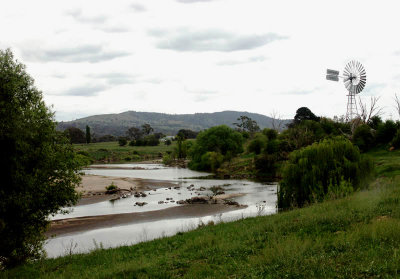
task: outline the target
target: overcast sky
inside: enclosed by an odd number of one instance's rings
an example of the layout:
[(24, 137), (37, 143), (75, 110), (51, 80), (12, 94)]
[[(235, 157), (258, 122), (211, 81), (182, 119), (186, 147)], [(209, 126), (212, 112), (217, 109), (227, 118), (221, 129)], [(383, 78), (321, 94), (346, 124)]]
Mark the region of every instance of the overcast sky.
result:
[(384, 109), (386, 118), (399, 119), (394, 109), (394, 93), (400, 94), (400, 1), (344, 1), (188, 0), (104, 1), (34, 1), (2, 0), (0, 11), (0, 49), (11, 48), (18, 60), (27, 65), (27, 71), (36, 80), (36, 85), (43, 93), (47, 105), (53, 105), (57, 120), (71, 120), (95, 114), (117, 113), (129, 110), (174, 113), (213, 112), (227, 110), (247, 111), (269, 115), (274, 111), (286, 118), (292, 118), (297, 108), (307, 106), (317, 115), (327, 116), (342, 115), (346, 112), (346, 91), (342, 82), (327, 81), (324, 76), (327, 68), (342, 70), (347, 62), (353, 59), (358, 60), (365, 66), (367, 73), (367, 86), (360, 95), (367, 102), (371, 96), (381, 96), (379, 103)]

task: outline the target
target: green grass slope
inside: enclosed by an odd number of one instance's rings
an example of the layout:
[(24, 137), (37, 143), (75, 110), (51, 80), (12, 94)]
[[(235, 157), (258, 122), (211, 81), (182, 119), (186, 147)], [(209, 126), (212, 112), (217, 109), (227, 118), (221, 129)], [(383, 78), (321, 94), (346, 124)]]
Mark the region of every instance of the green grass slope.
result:
[(400, 168), (400, 152), (391, 152), (376, 150), (370, 154), (376, 159), (378, 177), (370, 186), (368, 190), (358, 192), (343, 199), (328, 201), (303, 208), (270, 216), (251, 218), (223, 224), (204, 226), (193, 231), (136, 245), (110, 249), (100, 249), (84, 255), (73, 255), (55, 259), (47, 259), (28, 264), (0, 273), (0, 278), (378, 278), (398, 278), (400, 265), (400, 179), (397, 175)]

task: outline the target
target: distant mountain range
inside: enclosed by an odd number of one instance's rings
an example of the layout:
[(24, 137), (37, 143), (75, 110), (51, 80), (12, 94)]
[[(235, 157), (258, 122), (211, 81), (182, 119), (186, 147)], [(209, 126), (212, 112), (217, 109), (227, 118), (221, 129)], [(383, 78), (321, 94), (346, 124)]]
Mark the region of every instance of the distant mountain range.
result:
[[(139, 127), (146, 123), (150, 124), (153, 128), (155, 132), (161, 132), (168, 135), (175, 135), (181, 129), (189, 129), (195, 131), (200, 131), (215, 126), (224, 124), (229, 126), (234, 127), (233, 123), (241, 116), (245, 116), (249, 117), (257, 122), (261, 129), (266, 128), (272, 128), (273, 118), (260, 114), (236, 111), (226, 111), (210, 113), (180, 114), (170, 114), (150, 112), (144, 112), (128, 111), (117, 114), (111, 114), (95, 115), (71, 121), (64, 122), (60, 122), (57, 127), (58, 130), (63, 130), (69, 127), (76, 127), (85, 130), (86, 124), (90, 127), (92, 133), (99, 136), (108, 134), (116, 136), (123, 136), (129, 127)], [(291, 120), (282, 120), (283, 126)]]

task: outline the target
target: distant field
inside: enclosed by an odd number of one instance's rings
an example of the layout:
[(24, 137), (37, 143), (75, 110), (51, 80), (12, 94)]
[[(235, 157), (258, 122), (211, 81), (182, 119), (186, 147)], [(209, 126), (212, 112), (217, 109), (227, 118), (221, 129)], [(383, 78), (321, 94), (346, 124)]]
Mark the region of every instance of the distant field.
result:
[(172, 142), (172, 144), (168, 146), (163, 143), (157, 146), (119, 146), (118, 142), (100, 142), (102, 143), (80, 144), (74, 144), (74, 147), (77, 152), (90, 158), (95, 163), (112, 163), (131, 162), (157, 159), (161, 159), (163, 155), (168, 152), (172, 152), (177, 142)]

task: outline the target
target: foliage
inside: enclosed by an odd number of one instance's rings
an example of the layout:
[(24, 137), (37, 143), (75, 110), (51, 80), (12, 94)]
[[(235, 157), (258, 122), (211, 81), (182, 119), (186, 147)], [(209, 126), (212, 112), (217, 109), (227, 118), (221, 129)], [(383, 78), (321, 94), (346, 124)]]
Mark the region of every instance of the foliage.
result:
[(294, 123), (297, 124), (303, 121), (304, 120), (318, 121), (321, 119), (315, 115), (309, 108), (305, 107), (300, 107), (296, 112), (294, 119)]
[(355, 145), (363, 152), (365, 152), (369, 150), (373, 147), (375, 142), (375, 138), (372, 132), (372, 130), (369, 126), (365, 124), (360, 124), (356, 129), (353, 134), (353, 136), (352, 140), (354, 144)]
[(136, 127), (130, 127), (126, 132), (126, 134), (131, 141), (135, 141), (141, 139), (143, 135), (143, 134), (142, 130)]
[(86, 143), (86, 137), (84, 132), (78, 128), (74, 127), (70, 127), (66, 129), (65, 128), (64, 134), (69, 138), (71, 143), (73, 144), (82, 143)]
[(105, 187), (106, 191), (106, 194), (113, 194), (117, 192), (118, 192), (118, 187), (112, 182), (111, 184)]
[(237, 119), (238, 122), (237, 123), (233, 123), (234, 126), (236, 126), (236, 130), (240, 132), (247, 132), (251, 134), (252, 134), (261, 130), (260, 129), (256, 121), (247, 116), (243, 116), (243, 115), (238, 118)]
[(272, 129), (265, 128), (262, 132), (269, 140), (273, 140), (277, 138), (278, 136), (278, 132), (276, 130)]
[(355, 191), (362, 186), (362, 182), (369, 177), (373, 167), (370, 160), (361, 156), (357, 148), (351, 144), (351, 142), (343, 138), (337, 138), (333, 139), (328, 139), (291, 153), (283, 171), (283, 179), (280, 184), (278, 196), (278, 204), (279, 208), (289, 208), (299, 206), (304, 206), (305, 204), (323, 200), (330, 191), (335, 192), (337, 188), (345, 187), (351, 185)]
[(397, 126), (395, 122), (391, 120), (386, 120), (385, 123), (380, 124), (377, 129), (376, 133), (376, 137), (377, 143), (383, 144), (387, 144), (388, 143), (392, 140), (395, 135), (397, 131)]
[(118, 144), (121, 146), (125, 146), (127, 143), (127, 138), (125, 137), (119, 137), (118, 140)]
[[(230, 157), (237, 155), (239, 153), (243, 152), (243, 140), (242, 135), (238, 132), (227, 126), (223, 125), (219, 126), (216, 126), (201, 132), (199, 134), (196, 139), (195, 143), (190, 150), (190, 155), (192, 160), (189, 164), (189, 168), (200, 170), (211, 170), (204, 167), (211, 166), (208, 164), (204, 164), (203, 156), (208, 152), (221, 153), (223, 160), (225, 156)], [(209, 153), (206, 157), (211, 155)]]
[(303, 147), (307, 146), (322, 139), (326, 136), (323, 129), (322, 130), (321, 124), (315, 121), (309, 120), (304, 120), (296, 125), (290, 127), (286, 130), (282, 132), (280, 138), (287, 140), (292, 149), (299, 149)]
[(247, 148), (248, 150), (248, 152), (253, 152), (257, 155), (260, 154), (263, 149), (267, 146), (268, 140), (267, 136), (261, 133), (259, 133), (254, 136), (254, 137), (250, 142)]
[(169, 146), (170, 144), (171, 146), (172, 141), (170, 139), (166, 139), (168, 140), (165, 140), (165, 145)]
[(33, 79), (26, 73), (24, 65), (15, 60), (10, 50), (0, 51), (0, 147), (1, 151), (0, 162), (0, 172), (2, 181), (0, 186), (0, 265), (14, 265), (32, 258), (38, 258), (41, 254), (42, 245), (44, 238), (43, 233), (49, 224), (48, 216), (57, 213), (62, 207), (74, 204), (79, 199), (74, 187), (78, 185), (80, 179), (78, 173), (80, 166), (73, 150), (66, 137), (61, 132), (56, 132), (53, 114), (46, 106), (42, 98), (42, 93), (35, 88)]
[(198, 133), (198, 132), (190, 130), (191, 129), (180, 129), (177, 134), (177, 135), (182, 134), (184, 135), (185, 139), (195, 139), (197, 137)]
[(91, 137), (90, 128), (87, 124), (86, 126), (86, 143), (89, 143), (87, 144), (91, 143)]
[(390, 144), (392, 144), (390, 145), (396, 149), (399, 149), (400, 147), (400, 130), (397, 130), (396, 134), (395, 135)]
[(142, 127), (143, 134), (148, 135), (153, 131), (155, 130), (151, 127), (151, 125), (147, 123), (145, 124), (143, 124)]
[(210, 170), (211, 172), (215, 172), (221, 165), (224, 159), (223, 155), (217, 152), (207, 152), (201, 156), (201, 159), (199, 169), (204, 170)]

